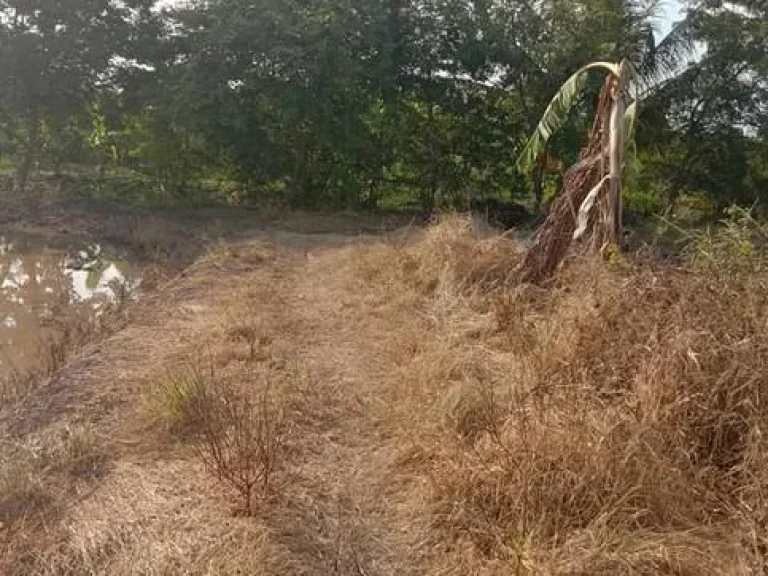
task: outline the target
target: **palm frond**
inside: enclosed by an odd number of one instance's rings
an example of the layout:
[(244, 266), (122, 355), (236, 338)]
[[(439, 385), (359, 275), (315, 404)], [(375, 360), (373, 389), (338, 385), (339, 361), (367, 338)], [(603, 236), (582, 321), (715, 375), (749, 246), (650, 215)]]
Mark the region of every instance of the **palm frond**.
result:
[(702, 73), (702, 67), (698, 64), (694, 64), (678, 74), (659, 83), (651, 86), (641, 86), (641, 97), (646, 106), (658, 105), (666, 102), (683, 94), (689, 93), (698, 80)]
[(675, 24), (669, 33), (657, 44), (651, 32), (646, 47), (646, 51), (643, 58), (638, 67), (638, 72), (643, 89), (647, 89), (661, 83), (679, 73), (686, 63), (687, 59), (692, 57), (696, 54), (695, 37), (695, 29), (693, 17), (689, 15), (683, 20)]
[(618, 64), (606, 62), (596, 62), (584, 66), (566, 80), (552, 99), (543, 114), (536, 128), (519, 157), (516, 164), (521, 171), (526, 172), (530, 170), (544, 149), (549, 138), (563, 126), (576, 99), (585, 86), (589, 71), (598, 68), (603, 69), (614, 75), (618, 74)]

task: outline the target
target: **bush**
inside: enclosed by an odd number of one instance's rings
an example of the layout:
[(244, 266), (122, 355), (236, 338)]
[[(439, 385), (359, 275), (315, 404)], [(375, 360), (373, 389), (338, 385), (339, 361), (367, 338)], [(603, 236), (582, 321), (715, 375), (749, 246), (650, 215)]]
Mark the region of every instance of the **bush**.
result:
[(196, 395), (193, 404), (200, 421), (202, 440), (198, 447), (198, 453), (206, 467), (222, 481), (236, 490), (243, 499), (243, 512), (250, 515), (253, 511), (253, 500), (256, 495), (266, 496), (269, 490), (272, 477), (276, 469), (282, 440), (282, 412), (271, 397), (267, 387), (255, 400), (245, 395), (234, 394), (231, 390), (218, 397), (210, 394), (210, 389), (203, 389), (201, 394)]
[(623, 191), (623, 197), (624, 209), (628, 216), (630, 221), (636, 219), (646, 218), (662, 212), (664, 208), (664, 202), (662, 196), (658, 191), (651, 188), (644, 188), (642, 189), (629, 186)]
[(283, 409), (274, 398), (269, 385), (264, 385), (258, 393), (250, 385), (240, 388), (227, 383), (218, 378), (212, 367), (208, 374), (193, 367), (181, 376), (169, 378), (160, 387), (156, 402), (174, 431), (192, 432), (195, 442), (195, 451), (207, 469), (220, 481), (234, 490), (242, 500), (242, 512), (249, 515), (253, 513), (254, 499), (268, 495), (271, 480), (276, 470), (282, 446), (283, 424)]
[(766, 257), (768, 257), (768, 224), (759, 222), (753, 215), (752, 210), (734, 206), (726, 210), (726, 217), (717, 228), (691, 232), (687, 236), (687, 244), (684, 251), (693, 268), (716, 274), (735, 275), (758, 275), (766, 271)]

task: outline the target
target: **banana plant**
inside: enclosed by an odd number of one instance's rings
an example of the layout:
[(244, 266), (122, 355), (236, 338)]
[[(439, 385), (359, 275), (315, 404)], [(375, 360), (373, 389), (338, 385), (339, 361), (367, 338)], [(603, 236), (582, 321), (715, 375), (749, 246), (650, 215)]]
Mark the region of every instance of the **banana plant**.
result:
[(622, 177), (625, 156), (634, 139), (634, 128), (637, 105), (637, 85), (635, 71), (627, 59), (620, 62), (594, 62), (583, 67), (576, 72), (562, 85), (549, 104), (518, 160), (518, 166), (525, 172), (529, 171), (543, 152), (547, 142), (566, 122), (570, 111), (582, 92), (591, 73), (601, 72), (611, 80), (611, 105), (606, 134), (601, 135), (606, 144), (607, 173), (590, 192), (579, 208), (578, 226), (573, 237), (583, 234), (589, 220), (589, 213), (600, 193), (606, 193), (608, 210), (604, 223), (609, 241), (619, 245), (622, 237), (621, 207)]

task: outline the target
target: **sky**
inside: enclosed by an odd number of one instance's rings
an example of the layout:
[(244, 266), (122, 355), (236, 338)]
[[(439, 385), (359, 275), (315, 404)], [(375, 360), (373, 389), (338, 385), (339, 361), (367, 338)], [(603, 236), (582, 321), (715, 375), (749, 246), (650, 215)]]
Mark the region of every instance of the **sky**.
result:
[(682, 11), (682, 3), (678, 0), (666, 0), (663, 4), (661, 21), (659, 23), (659, 28), (658, 33), (660, 38), (663, 38), (670, 30), (673, 24), (682, 18), (681, 9)]

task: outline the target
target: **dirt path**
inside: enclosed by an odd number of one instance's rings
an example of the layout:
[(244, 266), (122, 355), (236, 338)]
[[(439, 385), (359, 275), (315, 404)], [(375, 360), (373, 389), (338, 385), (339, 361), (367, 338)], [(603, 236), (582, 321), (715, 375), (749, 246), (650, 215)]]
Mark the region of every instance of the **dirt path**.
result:
[(308, 573), (361, 575), (423, 573), (416, 562), (413, 511), (410, 505), (416, 485), (414, 479), (402, 476), (397, 470), (399, 442), (390, 414), (391, 391), (385, 378), (393, 369), (393, 359), (379, 345), (395, 327), (388, 321), (372, 323), (368, 317), (360, 313), (360, 293), (355, 292), (356, 281), (345, 268), (347, 254), (327, 251), (310, 257), (300, 274), (291, 304), (307, 335), (301, 343), (301, 358), (312, 379), (315, 398), (323, 403), (313, 409), (326, 412), (322, 427), (316, 425), (306, 430), (303, 444), (307, 447), (295, 487), (304, 493), (304, 501), (293, 509), (299, 519), (303, 510), (312, 510), (312, 518), (302, 518), (305, 544), (309, 542), (318, 551), (317, 562)]
[[(398, 359), (381, 343), (395, 327), (387, 318), (359, 314), (363, 297), (348, 248), (338, 238), (330, 248), (306, 249), (313, 237), (291, 238), (290, 247), (240, 245), (233, 255), (201, 262), (180, 279), (137, 306), (128, 327), (110, 339), (85, 351), (33, 396), (1, 412), (0, 437), (15, 445), (38, 443), (65, 436), (76, 424), (92, 430), (100, 463), (98, 473), (61, 480), (57, 467), (30, 470), (47, 496), (32, 512), (46, 519), (44, 527), (17, 535), (12, 549), (18, 560), (14, 568), (27, 565), (30, 573), (165, 574), (345, 574), (362, 576), (421, 573), (417, 559), (421, 530), (419, 519), (420, 481), (396, 470), (402, 441), (389, 413), (394, 391), (386, 385)], [(147, 414), (147, 399), (162, 377), (206, 357), (223, 378), (284, 379), (291, 370), (303, 384), (292, 416), (276, 494), (251, 518), (233, 517), (230, 495), (204, 470), (188, 444), (169, 442)], [(231, 339), (232, 326), (240, 322), (255, 326), (262, 344), (256, 368), (247, 368), (247, 349)]]

